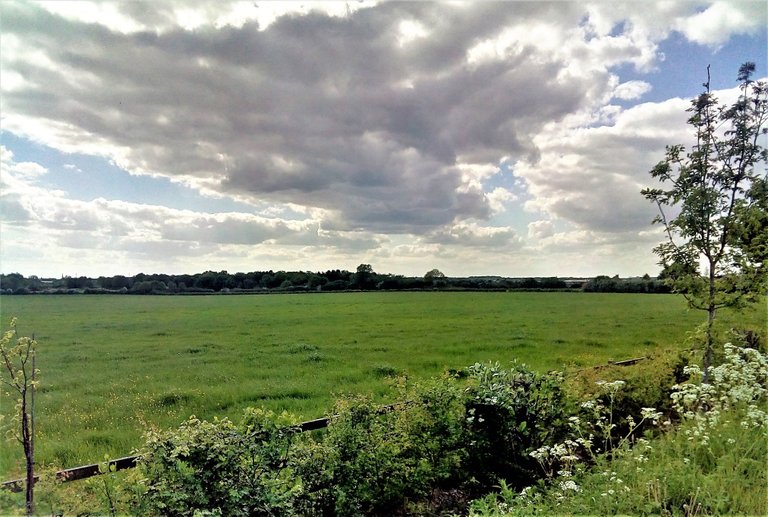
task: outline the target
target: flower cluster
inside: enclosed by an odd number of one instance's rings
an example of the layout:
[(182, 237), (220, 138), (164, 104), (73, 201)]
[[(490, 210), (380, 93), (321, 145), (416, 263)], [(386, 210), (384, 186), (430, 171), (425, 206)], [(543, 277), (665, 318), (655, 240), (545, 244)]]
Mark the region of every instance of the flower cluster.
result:
[[(598, 398), (587, 400), (580, 405), (580, 416), (569, 416), (568, 421), (572, 437), (552, 446), (543, 446), (531, 452), (530, 456), (537, 460), (543, 469), (546, 479), (551, 480), (556, 477), (565, 478), (556, 484), (557, 498), (561, 501), (568, 496), (581, 491), (581, 487), (571, 478), (584, 470), (586, 459), (596, 460), (601, 453), (618, 451), (627, 447), (635, 432), (645, 421), (657, 425), (663, 414), (654, 408), (642, 408), (639, 421), (630, 415), (625, 416), (629, 427), (627, 434), (614, 443), (612, 436), (616, 427), (614, 420), (614, 401), (626, 383), (620, 379), (612, 382), (597, 381), (602, 395), (606, 395), (608, 399), (608, 407)], [(608, 481), (616, 485), (616, 490), (627, 490), (622, 480), (616, 477), (615, 473)], [(608, 496), (616, 492), (613, 488), (602, 495)], [(529, 496), (530, 487), (520, 495)], [(647, 440), (641, 439), (646, 448), (650, 447)]]
[[(581, 501), (587, 494), (608, 513), (614, 511), (636, 484), (633, 473), (651, 472), (655, 467), (653, 458), (658, 457), (649, 436), (639, 436), (645, 427), (670, 428), (672, 421), (654, 407), (643, 407), (636, 415), (622, 414), (619, 408), (625, 381), (598, 381), (599, 395), (580, 404), (578, 412), (565, 418), (569, 430), (568, 437), (558, 443), (537, 448), (528, 454), (540, 463), (545, 480), (514, 494), (503, 490), (496, 508), (503, 513), (509, 509), (528, 511), (539, 503), (551, 505), (549, 509), (569, 504), (569, 500)], [(757, 350), (725, 344), (724, 363), (710, 369), (708, 383), (701, 382), (704, 372), (696, 365), (684, 369), (691, 381), (673, 386), (672, 406), (684, 421), (679, 430), (688, 445), (682, 449), (682, 463), (694, 468), (701, 457), (711, 457), (717, 440), (737, 447), (738, 436), (729, 437), (726, 443), (712, 426), (732, 422), (746, 429), (760, 429), (768, 438), (768, 413), (765, 408), (768, 391), (768, 357)], [(659, 491), (666, 490), (664, 482), (657, 479), (648, 483), (648, 497), (657, 503), (666, 499)], [(602, 478), (599, 490), (592, 494), (594, 487), (585, 475), (589, 465), (604, 467), (594, 471)], [(632, 469), (623, 470), (621, 475), (610, 468), (610, 461), (623, 456), (632, 462)], [(692, 499), (690, 508), (699, 508)]]
[[(745, 428), (760, 427), (768, 430), (768, 413), (758, 405), (768, 392), (768, 357), (754, 348), (740, 347), (729, 343), (724, 345), (725, 361), (718, 366), (709, 368), (710, 383), (690, 382), (673, 386), (672, 400), (674, 409), (686, 420), (694, 420), (699, 425), (688, 431), (689, 439), (707, 443), (709, 438), (705, 430), (717, 423), (722, 413), (733, 408), (745, 408), (745, 418), (740, 424)], [(704, 373), (700, 367), (693, 365), (685, 368), (684, 372), (694, 378), (704, 378)]]

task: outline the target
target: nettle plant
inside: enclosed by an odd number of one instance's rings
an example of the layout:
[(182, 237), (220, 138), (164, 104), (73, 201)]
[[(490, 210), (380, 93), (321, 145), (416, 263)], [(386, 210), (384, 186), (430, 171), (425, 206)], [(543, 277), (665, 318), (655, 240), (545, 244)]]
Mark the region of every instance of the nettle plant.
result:
[(568, 401), (564, 390), (562, 373), (538, 374), (523, 364), (513, 363), (511, 368), (503, 368), (498, 363), (482, 364), (477, 363), (469, 368), (471, 382), (467, 392), (467, 429), (470, 437), (468, 465), (470, 473), (481, 483), (496, 484), (503, 479), (512, 486), (522, 486), (537, 475), (537, 465), (529, 453), (545, 445), (557, 443), (566, 435), (568, 425), (566, 419)]

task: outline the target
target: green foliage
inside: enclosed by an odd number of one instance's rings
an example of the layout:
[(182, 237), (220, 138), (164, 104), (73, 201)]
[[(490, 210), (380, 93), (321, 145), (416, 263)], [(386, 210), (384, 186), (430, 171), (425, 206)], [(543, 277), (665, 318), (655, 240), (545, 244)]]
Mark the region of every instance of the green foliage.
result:
[[(147, 427), (175, 428), (191, 414), (210, 421), (215, 416), (238, 420), (246, 406), (261, 406), (278, 412), (287, 410), (306, 420), (325, 414), (333, 405), (333, 393), (368, 393), (383, 404), (392, 398), (390, 377), (372, 375), (374, 367), (385, 366), (410, 379), (422, 379), (478, 362), (519, 360), (539, 372), (583, 367), (654, 353), (660, 348), (687, 349), (686, 332), (700, 320), (680, 296), (583, 293), (527, 293), (416, 292), (410, 293), (362, 293), (262, 296), (2, 296), (2, 313), (17, 314), (26, 328), (33, 329), (46, 351), (36, 359), (46, 381), (36, 393), (36, 430), (46, 437), (36, 444), (36, 461), (66, 467), (91, 463), (107, 454), (120, 458), (139, 446)], [(718, 315), (723, 327), (766, 328), (765, 311), (757, 308), (739, 313), (724, 310)], [(0, 478), (22, 477), (24, 460), (20, 447), (1, 447)], [(2, 404), (0, 411), (10, 420), (14, 404)]]
[[(768, 121), (768, 84), (750, 79), (756, 69), (754, 63), (745, 63), (739, 68), (740, 96), (731, 107), (721, 106), (709, 89), (709, 77), (704, 86), (706, 90), (691, 102), (689, 121), (697, 142), (688, 152), (682, 145), (667, 146), (665, 158), (649, 173), (665, 188), (649, 188), (642, 190), (643, 195), (658, 206), (659, 214), (655, 221), (664, 226), (668, 238), (654, 249), (669, 276), (669, 280), (676, 290), (684, 294), (693, 308), (707, 311), (708, 323), (704, 362), (705, 375), (712, 362), (713, 345), (712, 328), (716, 311), (722, 307), (739, 306), (747, 301), (756, 301), (764, 295), (768, 272), (765, 262), (765, 238), (760, 236), (760, 231), (765, 229), (764, 207), (766, 202), (765, 181), (756, 170), (768, 157), (768, 153), (759, 143), (766, 132), (765, 125)], [(677, 211), (677, 215), (670, 219), (664, 211)], [(699, 271), (699, 261), (705, 263), (705, 271)]]
[[(597, 442), (603, 414), (601, 410), (586, 424), (596, 431), (587, 439), (566, 440), (554, 448), (543, 448), (534, 454), (543, 464), (554, 455), (561, 460), (553, 470), (563, 468), (545, 484), (539, 483), (517, 492), (503, 485), (500, 493), (488, 496), (474, 503), (470, 515), (481, 516), (580, 514), (613, 515), (765, 515), (768, 510), (765, 489), (768, 484), (768, 399), (768, 357), (755, 349), (727, 344), (724, 348), (724, 362), (711, 370), (712, 383), (702, 383), (703, 371), (696, 365), (684, 368), (691, 378), (688, 382), (674, 386), (671, 397), (673, 409), (682, 422), (678, 428), (667, 427), (667, 432), (654, 439), (628, 436), (611, 448), (603, 447), (605, 452), (588, 456), (592, 463), (581, 462), (586, 456), (577, 451), (594, 451), (592, 441)], [(659, 420), (660, 414), (649, 407), (641, 411), (644, 419)], [(623, 388), (619, 380), (602, 385), (615, 394)], [(574, 429), (585, 429), (574, 416)]]
[(764, 460), (768, 453), (766, 430), (752, 427), (745, 430), (739, 425), (745, 415), (740, 409), (723, 414), (726, 418), (710, 429), (711, 438), (707, 446), (693, 444), (686, 435), (694, 426), (686, 422), (677, 431), (668, 433), (655, 440), (640, 440), (633, 448), (611, 458), (601, 456), (590, 470), (571, 478), (572, 485), (561, 479), (545, 490), (530, 489), (523, 492), (508, 491), (491, 495), (474, 503), (470, 516), (589, 515), (677, 515), (682, 516), (765, 515), (768, 510), (765, 495), (768, 473)]
[(314, 438), (306, 434), (298, 438), (290, 420), (263, 411), (249, 410), (239, 426), (226, 419), (207, 422), (192, 417), (177, 430), (163, 433), (150, 432), (142, 456), (139, 482), (134, 486), (136, 511), (148, 514), (180, 515), (201, 512), (226, 515), (273, 515), (280, 514), (345, 516), (394, 514), (422, 504), (436, 488), (462, 486), (472, 478), (488, 485), (504, 478), (520, 484), (523, 476), (538, 476), (529, 453), (544, 443), (552, 443), (558, 436), (565, 408), (561, 375), (539, 375), (518, 364), (507, 370), (495, 365), (474, 365), (471, 370), (474, 381), (469, 388), (446, 376), (414, 384), (398, 379), (396, 404), (385, 408), (367, 396), (348, 396), (337, 400), (328, 429)]
[(514, 486), (523, 486), (538, 475), (538, 466), (530, 453), (541, 446), (554, 443), (561, 438), (566, 429), (567, 402), (563, 388), (563, 377), (560, 373), (539, 374), (520, 364), (514, 363), (510, 369), (501, 368), (498, 364), (478, 364), (471, 366), (469, 370), (473, 382), (468, 389), (467, 411), (470, 437), (468, 468), (473, 476), (483, 484), (489, 485), (502, 479)]
[[(568, 381), (569, 392), (576, 398), (583, 400), (596, 400), (611, 410), (613, 427), (610, 439), (617, 440), (629, 432), (631, 425), (627, 417), (634, 418), (641, 414), (643, 408), (654, 408), (666, 415), (672, 414), (672, 395), (675, 385), (687, 379), (688, 375), (684, 371), (690, 360), (690, 352), (668, 353), (658, 350), (653, 352), (649, 358), (634, 365), (630, 368), (615, 366), (608, 366), (600, 369), (584, 371)], [(605, 386), (616, 381), (622, 381), (621, 389), (613, 391), (607, 390)], [(584, 419), (592, 417), (583, 411), (579, 416)], [(636, 432), (641, 433), (645, 430), (645, 426), (641, 426)]]
[(737, 223), (734, 232), (737, 249), (741, 251), (740, 261), (742, 269), (742, 275), (746, 277), (746, 282), (753, 286), (752, 293), (765, 293), (768, 289), (768, 275), (766, 271), (768, 267), (768, 175), (761, 178), (755, 178), (750, 188), (745, 194), (745, 202), (739, 204), (736, 208)]
[(14, 402), (14, 408), (9, 426), (3, 425), (8, 439), (21, 445), (24, 455), (26, 476), (25, 477), (25, 500), (26, 512), (29, 516), (34, 513), (35, 416), (35, 395), (39, 382), (39, 370), (35, 366), (37, 343), (35, 339), (25, 336), (19, 336), (17, 329), (17, 318), (12, 318), (9, 329), (0, 336), (0, 360), (2, 364), (0, 378), (2, 386), (1, 394)]
[(401, 385), (400, 404), (390, 411), (381, 411), (380, 407), (365, 397), (347, 397), (338, 401), (334, 411), (336, 415), (321, 442), (312, 444), (299, 452), (294, 469), (302, 476), (305, 491), (296, 503), (299, 515), (356, 515), (387, 514), (403, 507), (405, 501), (424, 498), (434, 487), (458, 477), (464, 457), (464, 408), (461, 389), (451, 379), (438, 379), (411, 388)]
[(141, 453), (140, 471), (142, 489), (136, 502), (138, 512), (154, 515), (188, 515), (194, 512), (209, 512), (208, 515), (282, 515), (290, 506), (293, 495), (301, 487), (285, 467), (289, 450), (296, 431), (289, 427), (295, 420), (285, 414), (277, 416), (270, 412), (258, 409), (248, 409), (239, 426), (227, 419), (214, 419), (211, 423), (191, 417), (176, 431), (148, 433), (147, 442)]

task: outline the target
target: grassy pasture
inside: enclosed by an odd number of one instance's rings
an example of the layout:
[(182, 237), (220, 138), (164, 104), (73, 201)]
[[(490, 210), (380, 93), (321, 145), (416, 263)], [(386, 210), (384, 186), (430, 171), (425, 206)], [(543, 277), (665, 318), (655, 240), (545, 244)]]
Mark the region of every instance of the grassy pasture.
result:
[[(21, 335), (34, 334), (39, 342), (38, 366), (42, 372), (38, 403), (37, 462), (67, 467), (126, 454), (141, 443), (141, 433), (150, 425), (172, 428), (191, 414), (208, 419), (218, 416), (239, 417), (244, 407), (257, 405), (289, 411), (307, 419), (324, 415), (336, 393), (367, 392), (385, 398), (391, 376), (425, 377), (480, 361), (517, 359), (541, 371), (586, 366), (642, 355), (660, 348), (685, 348), (688, 333), (703, 320), (703, 313), (687, 310), (683, 298), (667, 295), (564, 293), (345, 293), (318, 295), (226, 296), (7, 296), (0, 298), (2, 325), (5, 329), (11, 316), (18, 316)], [(0, 450), (0, 478), (22, 472), (20, 447), (7, 443)], [(745, 314), (722, 313), (723, 323), (741, 327), (765, 326), (763, 309)], [(11, 411), (8, 399), (2, 399), (2, 413)]]

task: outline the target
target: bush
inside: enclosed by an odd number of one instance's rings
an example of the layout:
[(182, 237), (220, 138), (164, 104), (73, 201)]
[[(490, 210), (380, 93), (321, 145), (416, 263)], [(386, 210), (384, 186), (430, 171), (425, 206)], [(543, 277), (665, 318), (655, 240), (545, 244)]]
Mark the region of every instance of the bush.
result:
[[(614, 427), (612, 431), (613, 440), (626, 435), (631, 426), (628, 416), (636, 417), (641, 414), (643, 408), (654, 408), (668, 416), (674, 415), (671, 396), (675, 385), (688, 379), (685, 369), (690, 359), (690, 353), (684, 352), (674, 354), (657, 351), (646, 360), (638, 363), (629, 368), (618, 366), (608, 366), (598, 369), (590, 369), (582, 371), (568, 382), (569, 391), (576, 398), (583, 400), (595, 399), (612, 412)], [(612, 393), (603, 389), (603, 384), (620, 380), (624, 383), (620, 389)], [(635, 431), (640, 434), (646, 429), (642, 426)]]
[(468, 472), (484, 486), (489, 487), (503, 480), (515, 487), (525, 486), (540, 475), (537, 462), (530, 456), (531, 452), (544, 445), (555, 443), (563, 437), (567, 429), (567, 402), (563, 388), (563, 377), (561, 373), (538, 374), (520, 364), (515, 363), (508, 371), (497, 364), (474, 364), (469, 370), (473, 384), (468, 388), (467, 411), (468, 432), (471, 440), (468, 445)]
[[(568, 468), (559, 467), (559, 476), (517, 492), (502, 484), (502, 492), (474, 502), (470, 515), (483, 516), (575, 514), (614, 515), (618, 514), (707, 515), (764, 515), (768, 513), (768, 503), (765, 498), (768, 470), (764, 460), (768, 454), (768, 358), (755, 349), (725, 344), (724, 362), (710, 371), (711, 384), (702, 383), (703, 372), (696, 366), (685, 367), (685, 371), (692, 376), (691, 381), (673, 386), (671, 399), (673, 410), (681, 420), (681, 426), (654, 439), (626, 436), (603, 454), (590, 456), (592, 468), (567, 450), (571, 444), (593, 453), (590, 439), (566, 440), (551, 450), (561, 449), (570, 455)], [(643, 420), (658, 421), (661, 415), (649, 407), (642, 411)], [(617, 393), (624, 384), (620, 381), (602, 384), (607, 393)], [(574, 429), (581, 425), (595, 429), (606, 422), (600, 417), (597, 424), (582, 423), (574, 416)], [(550, 450), (540, 450), (533, 454), (544, 461)], [(600, 404), (594, 400), (585, 404), (592, 406)]]
[(304, 515), (355, 515), (388, 514), (403, 508), (409, 500), (423, 499), (437, 486), (456, 477), (464, 458), (464, 412), (462, 394), (454, 382), (448, 379), (440, 379), (411, 388), (402, 387), (401, 402), (393, 411), (383, 411), (367, 397), (346, 397), (338, 401), (334, 410), (336, 415), (321, 441), (304, 445), (298, 453), (294, 469), (302, 477), (304, 490), (296, 502), (297, 513)]
[(295, 429), (289, 426), (296, 421), (287, 415), (276, 416), (270, 412), (257, 409), (247, 409), (241, 423), (236, 425), (227, 419), (216, 419), (212, 422), (202, 421), (192, 416), (175, 431), (149, 433), (139, 466), (142, 490), (135, 503), (138, 512), (153, 515), (189, 515), (196, 512), (206, 512), (210, 515), (269, 515), (284, 514), (290, 507), (294, 495), (300, 488), (297, 479), (285, 468), (290, 444), (294, 441)]

